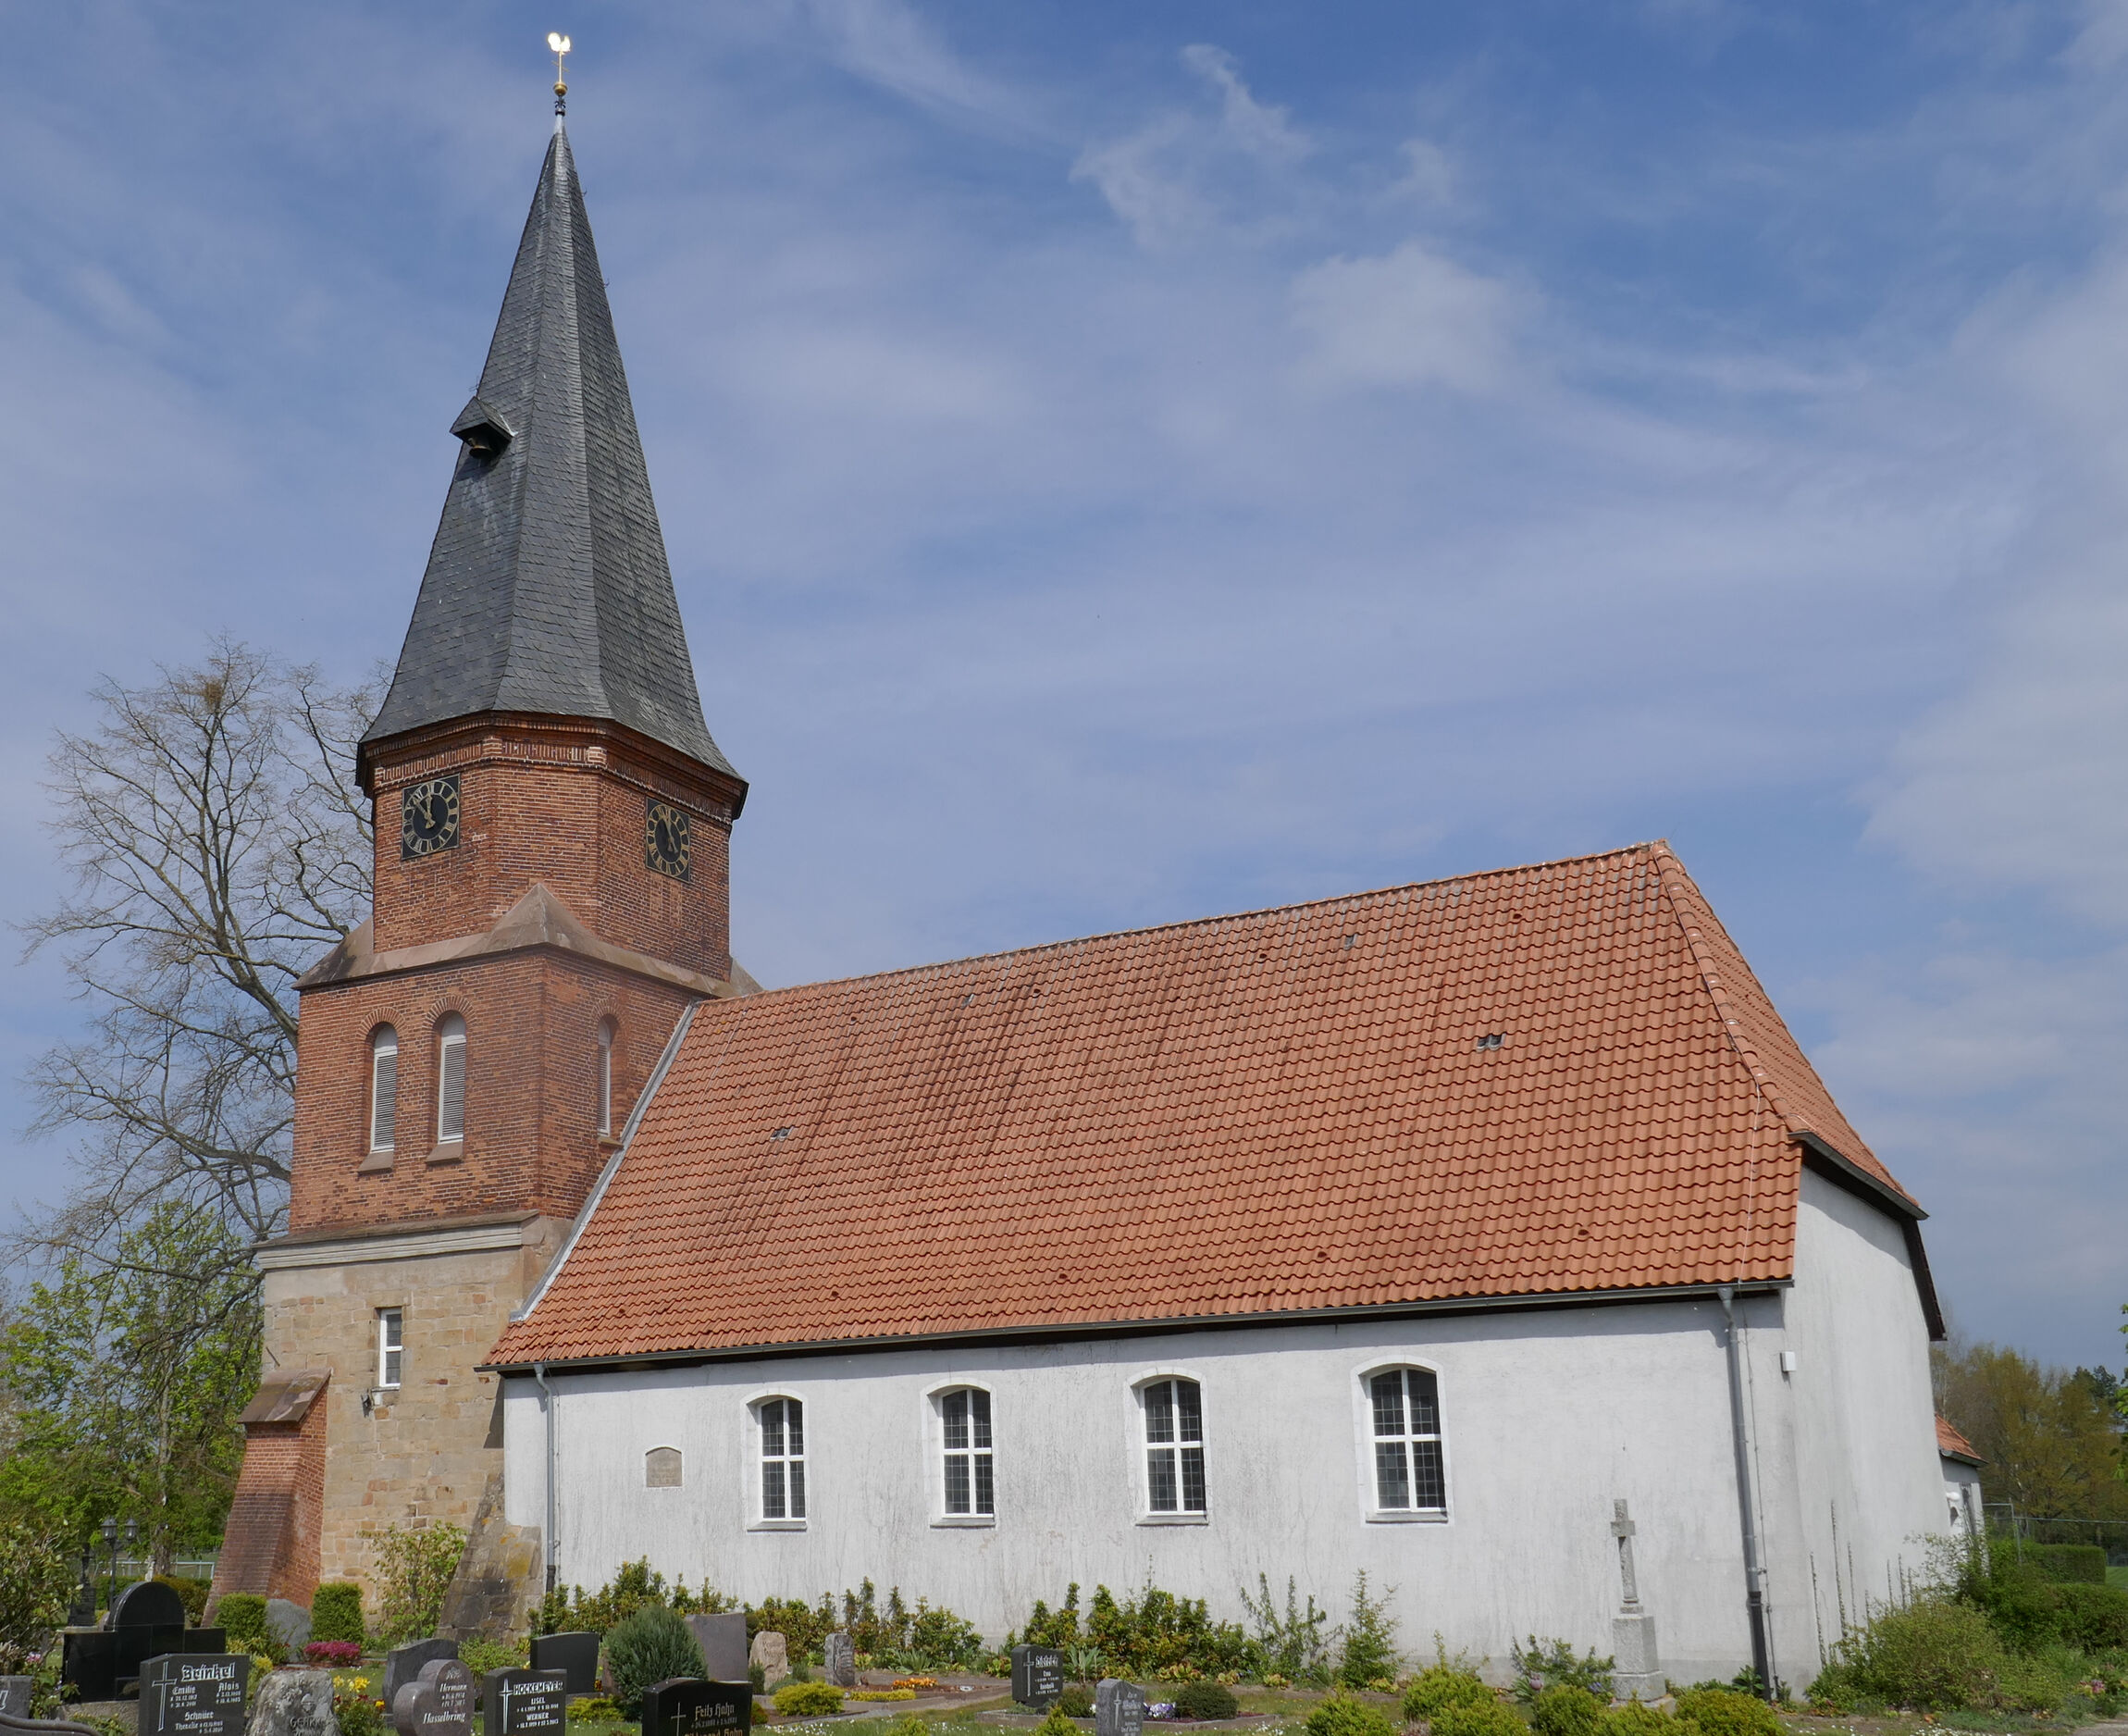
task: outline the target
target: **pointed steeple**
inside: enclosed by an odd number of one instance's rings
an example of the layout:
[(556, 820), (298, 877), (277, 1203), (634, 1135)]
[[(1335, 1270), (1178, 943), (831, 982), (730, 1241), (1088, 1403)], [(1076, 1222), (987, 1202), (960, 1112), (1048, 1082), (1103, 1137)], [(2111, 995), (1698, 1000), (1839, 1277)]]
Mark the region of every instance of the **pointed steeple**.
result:
[(365, 754), (384, 738), (456, 717), (495, 712), (611, 719), (736, 778), (704, 721), (599, 263), (563, 122), (558, 117), (476, 393), (452, 426), (463, 445), (389, 696), (365, 739)]

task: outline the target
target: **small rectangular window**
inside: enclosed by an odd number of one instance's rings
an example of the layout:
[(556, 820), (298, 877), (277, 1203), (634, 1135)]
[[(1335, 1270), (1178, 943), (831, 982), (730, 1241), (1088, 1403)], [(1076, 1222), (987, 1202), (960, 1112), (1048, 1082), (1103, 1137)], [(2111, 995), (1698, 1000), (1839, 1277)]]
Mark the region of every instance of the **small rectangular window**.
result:
[(402, 1310), (395, 1308), (377, 1310), (377, 1386), (381, 1389), (397, 1389), (402, 1383), (403, 1345), (402, 1338)]
[(1153, 1513), (1204, 1514), (1207, 1509), (1200, 1386), (1187, 1379), (1152, 1383), (1143, 1390), (1147, 1447), (1147, 1507)]
[(1375, 1451), (1376, 1507), (1380, 1511), (1445, 1512), (1445, 1482), (1437, 1377), (1431, 1370), (1403, 1368), (1376, 1374), (1369, 1382)]
[(801, 1519), (807, 1517), (807, 1495), (804, 1458), (803, 1407), (798, 1399), (778, 1398), (765, 1401), (759, 1406), (761, 1448), (761, 1517), (766, 1519)]

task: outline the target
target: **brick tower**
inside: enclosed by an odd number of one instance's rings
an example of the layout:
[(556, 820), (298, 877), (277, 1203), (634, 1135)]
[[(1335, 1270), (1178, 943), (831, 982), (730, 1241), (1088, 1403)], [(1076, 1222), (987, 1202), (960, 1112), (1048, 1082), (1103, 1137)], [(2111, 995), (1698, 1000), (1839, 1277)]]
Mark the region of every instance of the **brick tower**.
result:
[(632, 1106), (689, 1004), (750, 987), (728, 956), (727, 838), (747, 793), (704, 722), (586, 210), (560, 110), (476, 394), (451, 428), (463, 445), (389, 697), (360, 747), (359, 773), (376, 816), (374, 916), (303, 978), (289, 1234), (259, 1249), (266, 1304), (265, 1370), (216, 1587), (309, 1601), (321, 1579), (373, 1582), (379, 1535), (388, 1529), (452, 1521), (475, 1532), (447, 1619), (516, 1622), (536, 1585), (538, 1540), (502, 1525), (500, 1386), (476, 1366), (542, 1272), (614, 1148)]

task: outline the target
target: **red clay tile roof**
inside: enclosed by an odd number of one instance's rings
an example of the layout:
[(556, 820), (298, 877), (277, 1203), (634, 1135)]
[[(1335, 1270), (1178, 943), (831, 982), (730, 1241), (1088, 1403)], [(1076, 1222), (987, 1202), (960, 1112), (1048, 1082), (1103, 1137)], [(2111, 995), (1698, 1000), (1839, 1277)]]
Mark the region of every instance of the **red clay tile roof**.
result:
[(1935, 1420), (1936, 1436), (1940, 1456), (1961, 1459), (1976, 1467), (1986, 1464), (1958, 1429), (1938, 1413)]
[(1849, 1126), (1676, 857), (1661, 845), (703, 1004), (562, 1266), (492, 1354), (503, 1365), (840, 1341), (1787, 1278), (1791, 1271), (1803, 1131), (1897, 1190)]

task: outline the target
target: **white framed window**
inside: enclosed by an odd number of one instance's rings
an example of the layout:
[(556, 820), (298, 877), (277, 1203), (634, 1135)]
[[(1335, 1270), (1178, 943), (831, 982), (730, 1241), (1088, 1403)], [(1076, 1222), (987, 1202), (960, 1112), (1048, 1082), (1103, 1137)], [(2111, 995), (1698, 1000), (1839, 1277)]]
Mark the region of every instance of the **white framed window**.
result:
[(1203, 1438), (1201, 1391), (1197, 1382), (1179, 1377), (1150, 1382), (1141, 1389), (1146, 1446), (1146, 1507), (1153, 1514), (1206, 1514), (1206, 1490)]
[(761, 1401), (757, 1407), (760, 1431), (761, 1486), (761, 1517), (766, 1520), (800, 1520), (808, 1517), (803, 1404), (796, 1398), (775, 1397)]
[(379, 1389), (398, 1389), (402, 1384), (403, 1348), (402, 1309), (396, 1308), (377, 1309), (377, 1385)]
[(374, 1153), (394, 1150), (398, 1045), (395, 1029), (384, 1025), (372, 1035), (368, 1149)]
[(1367, 1381), (1373, 1449), (1375, 1506), (1379, 1512), (1446, 1513), (1446, 1490), (1438, 1382), (1433, 1370), (1403, 1367), (1374, 1373)]
[(990, 1392), (977, 1387), (963, 1387), (946, 1391), (939, 1398), (943, 1447), (943, 1506), (948, 1516), (994, 1516), (996, 1511)]
[(600, 1022), (597, 1033), (596, 1114), (598, 1133), (601, 1135), (610, 1135), (612, 1129), (612, 1054), (616, 1033), (615, 1022), (609, 1017)]
[(466, 1025), (461, 1015), (450, 1014), (438, 1026), (438, 1107), (437, 1135), (439, 1144), (464, 1139), (466, 1073)]

